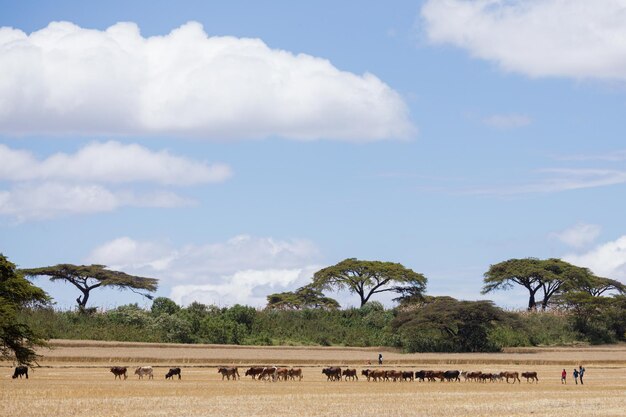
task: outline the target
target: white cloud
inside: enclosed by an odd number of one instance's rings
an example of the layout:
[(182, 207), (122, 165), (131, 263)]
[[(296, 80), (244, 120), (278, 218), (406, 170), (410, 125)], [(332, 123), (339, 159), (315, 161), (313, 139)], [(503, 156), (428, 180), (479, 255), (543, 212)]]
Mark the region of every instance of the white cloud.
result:
[(187, 304), (192, 301), (197, 301), (224, 305), (238, 303), (259, 306), (263, 306), (269, 293), (291, 290), (308, 283), (314, 272), (321, 268), (316, 265), (320, 253), (312, 242), (300, 239), (281, 240), (240, 235), (225, 242), (202, 245), (187, 245), (177, 248), (161, 242), (139, 241), (124, 236), (106, 243), (93, 250), (86, 261), (90, 263), (98, 263), (107, 265), (111, 268), (141, 275), (156, 277), (172, 287), (170, 297), (180, 303)]
[(155, 152), (136, 144), (123, 144), (113, 141), (102, 143), (94, 142), (82, 148), (74, 154), (57, 153), (41, 161), (29, 152), (21, 150), (14, 150), (0, 143), (0, 180), (15, 181), (29, 181), (38, 180), (77, 182), (114, 183), (151, 182), (163, 185), (176, 185), (181, 186), (224, 181), (232, 175), (230, 167), (224, 164), (216, 164), (212, 165), (173, 155), (166, 151)]
[(520, 114), (496, 114), (487, 117), (483, 119), (483, 123), (488, 126), (498, 129), (512, 129), (524, 127), (530, 125), (531, 121), (530, 117)]
[(243, 304), (259, 307), (265, 306), (267, 302), (267, 295), (277, 292), (281, 292), (307, 284), (315, 271), (320, 268), (309, 267), (304, 269), (270, 270), (253, 270), (239, 271), (230, 276), (222, 277), (219, 283), (199, 285), (177, 285), (172, 288), (170, 296), (176, 303), (186, 305), (194, 301), (208, 304), (225, 305)]
[(626, 236), (622, 236), (616, 240), (600, 245), (585, 253), (581, 254), (570, 254), (563, 257), (564, 260), (571, 263), (582, 267), (586, 267), (593, 271), (597, 275), (609, 278), (621, 280), (626, 280)]
[(325, 138), (361, 141), (410, 136), (414, 131), (405, 103), (398, 93), (372, 74), (358, 75), (335, 68), (327, 59), (270, 48), (259, 39), (207, 36), (199, 22), (190, 22), (163, 36), (143, 37), (134, 23), (118, 23), (103, 31), (85, 29), (68, 22), (52, 22), (45, 28), (28, 35), (18, 29), (0, 27), (0, 132), (15, 134), (49, 133), (78, 134), (108, 133), (131, 134), (177, 134), (208, 138), (260, 138), (274, 135), (303, 140)]
[(65, 215), (95, 213), (112, 211), (124, 206), (141, 207), (154, 207), (165, 208), (185, 206), (191, 204), (192, 202), (173, 193), (164, 191), (160, 191), (144, 193), (136, 193), (132, 191), (112, 191), (98, 185), (71, 185), (45, 182), (40, 184), (28, 184), (18, 185), (8, 190), (0, 190), (0, 215), (13, 217), (17, 222), (23, 222), (29, 220), (40, 220), (58, 217)]
[(448, 43), (467, 50), (475, 57), (495, 62), (506, 70), (518, 72), (533, 77), (558, 76), (576, 78), (613, 79), (626, 80), (626, 31), (626, 0), (605, 0), (601, 1), (575, 0), (430, 0), (422, 7), (421, 14), (425, 22), (428, 39), (435, 43)]
[(579, 223), (571, 227), (562, 231), (553, 233), (550, 236), (559, 240), (567, 245), (577, 248), (580, 248), (588, 245), (594, 242), (600, 234), (601, 227), (597, 225), (581, 223)]

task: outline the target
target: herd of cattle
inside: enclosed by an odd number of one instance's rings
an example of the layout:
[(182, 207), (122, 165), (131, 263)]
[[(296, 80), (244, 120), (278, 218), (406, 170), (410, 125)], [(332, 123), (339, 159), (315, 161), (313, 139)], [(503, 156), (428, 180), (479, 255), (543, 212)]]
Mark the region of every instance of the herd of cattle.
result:
[[(512, 381), (521, 383), (520, 376), (528, 382), (538, 382), (537, 372), (508, 372), (490, 373), (478, 371), (471, 372), (454, 370), (442, 371), (423, 370), (417, 371), (408, 371), (373, 369), (363, 369), (360, 374), (369, 381), (391, 381), (398, 382), (407, 381), (434, 382), (438, 380), (442, 382), (447, 381), (461, 381), (462, 377), (464, 381), (483, 382)], [(282, 381), (295, 380), (302, 381), (303, 373), (301, 368), (291, 368), (272, 366), (265, 367), (252, 367), (246, 370), (245, 376), (250, 376), (253, 380), (266, 381)], [(327, 367), (321, 371), (327, 377), (327, 381), (358, 380), (358, 374), (356, 369), (336, 367)], [(237, 367), (219, 367), (217, 372), (222, 375), (222, 379), (235, 381), (241, 378)], [(153, 368), (149, 365), (135, 368), (134, 374), (142, 380), (145, 375), (149, 380), (154, 378)], [(115, 366), (110, 368), (110, 372), (114, 374), (114, 379), (128, 379), (128, 367)], [(28, 379), (28, 366), (17, 366), (14, 372), (13, 379), (24, 376)], [(181, 367), (170, 368), (164, 379), (172, 379), (176, 376), (181, 379)]]

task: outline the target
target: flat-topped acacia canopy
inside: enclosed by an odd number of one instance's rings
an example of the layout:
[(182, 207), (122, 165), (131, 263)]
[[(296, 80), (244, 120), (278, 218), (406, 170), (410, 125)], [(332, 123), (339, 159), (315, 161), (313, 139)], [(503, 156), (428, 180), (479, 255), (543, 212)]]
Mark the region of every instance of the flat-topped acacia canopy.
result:
[(152, 298), (149, 294), (135, 290), (144, 290), (150, 292), (156, 291), (158, 282), (158, 279), (135, 276), (119, 271), (108, 270), (105, 265), (84, 265), (60, 264), (54, 266), (26, 269), (21, 269), (20, 272), (27, 276), (33, 277), (38, 276), (49, 276), (51, 281), (64, 280), (76, 286), (82, 293), (76, 300), (80, 309), (85, 309), (89, 297), (90, 291), (96, 288), (103, 287), (115, 287), (119, 289), (128, 289), (148, 298)]

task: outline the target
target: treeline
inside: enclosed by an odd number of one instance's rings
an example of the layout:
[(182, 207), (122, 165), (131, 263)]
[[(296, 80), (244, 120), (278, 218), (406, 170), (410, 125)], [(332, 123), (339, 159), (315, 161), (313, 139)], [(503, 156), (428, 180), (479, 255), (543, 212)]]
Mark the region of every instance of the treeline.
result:
[(578, 343), (610, 343), (626, 340), (626, 297), (618, 296), (599, 299), (571, 300), (567, 309), (559, 310), (523, 312), (511, 312), (503, 310), (489, 301), (459, 301), (450, 297), (426, 297), (421, 301), (386, 310), (379, 302), (369, 302), (360, 308), (338, 309), (305, 309), (301, 310), (259, 309), (238, 305), (226, 309), (195, 302), (186, 307), (177, 306), (172, 300), (161, 297), (154, 300), (151, 309), (145, 310), (133, 303), (106, 312), (58, 311), (48, 308), (32, 308), (22, 310), (20, 320), (45, 338), (81, 339), (148, 342), (259, 345), (387, 346), (400, 348), (408, 352), (467, 352), (498, 351), (505, 347), (548, 345), (562, 345)]

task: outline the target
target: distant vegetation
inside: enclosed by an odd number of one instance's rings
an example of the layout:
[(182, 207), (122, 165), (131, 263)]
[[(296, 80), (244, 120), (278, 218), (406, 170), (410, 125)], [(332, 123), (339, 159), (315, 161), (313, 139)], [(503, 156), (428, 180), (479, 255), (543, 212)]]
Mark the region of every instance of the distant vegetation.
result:
[(392, 309), (385, 309), (379, 302), (370, 302), (362, 307), (342, 310), (310, 309), (297, 310), (257, 309), (240, 305), (224, 308), (195, 303), (183, 308), (166, 298), (156, 298), (151, 310), (145, 310), (135, 305), (125, 305), (109, 311), (86, 314), (76, 311), (56, 311), (50, 308), (27, 309), (21, 312), (21, 320), (47, 338), (81, 339), (150, 342), (235, 344), (246, 345), (298, 345), (381, 346), (397, 347), (409, 352), (467, 352), (498, 351), (505, 347), (547, 345), (566, 345), (578, 343), (610, 343), (626, 340), (626, 296), (605, 297), (604, 305), (585, 308), (585, 312), (556, 310), (524, 312), (511, 312), (502, 310), (488, 301), (459, 301), (449, 297), (427, 297), (419, 304), (402, 305)]
[[(348, 259), (318, 271), (310, 284), (293, 291), (267, 295), (267, 307), (260, 309), (238, 305), (226, 309), (196, 302), (184, 307), (165, 297), (155, 298), (149, 311), (132, 304), (105, 311), (85, 307), (89, 291), (102, 285), (111, 285), (126, 289), (154, 291), (158, 281), (106, 270), (100, 265), (88, 266), (61, 265), (46, 269), (16, 271), (14, 265), (3, 258), (6, 268), (2, 280), (31, 285), (19, 275), (46, 275), (75, 284), (78, 279), (83, 295), (76, 311), (57, 311), (50, 307), (43, 291), (37, 304), (28, 298), (18, 299), (4, 323), (15, 323), (28, 333), (36, 345), (42, 338), (83, 339), (120, 341), (257, 345), (300, 345), (387, 346), (400, 348), (408, 352), (496, 352), (505, 347), (610, 343), (626, 340), (626, 287), (618, 281), (595, 276), (588, 269), (575, 266), (558, 259), (512, 259), (491, 266), (484, 276), (483, 294), (519, 286), (528, 290), (528, 310), (523, 312), (505, 311), (489, 301), (460, 301), (450, 297), (435, 297), (424, 295), (427, 278), (397, 263)], [(340, 309), (338, 303), (323, 292), (345, 289), (359, 297), (361, 308)], [(383, 292), (395, 293), (398, 307), (387, 309), (370, 297)], [(11, 297), (10, 291), (0, 286), (0, 299)], [(15, 347), (3, 343), (4, 357)]]

